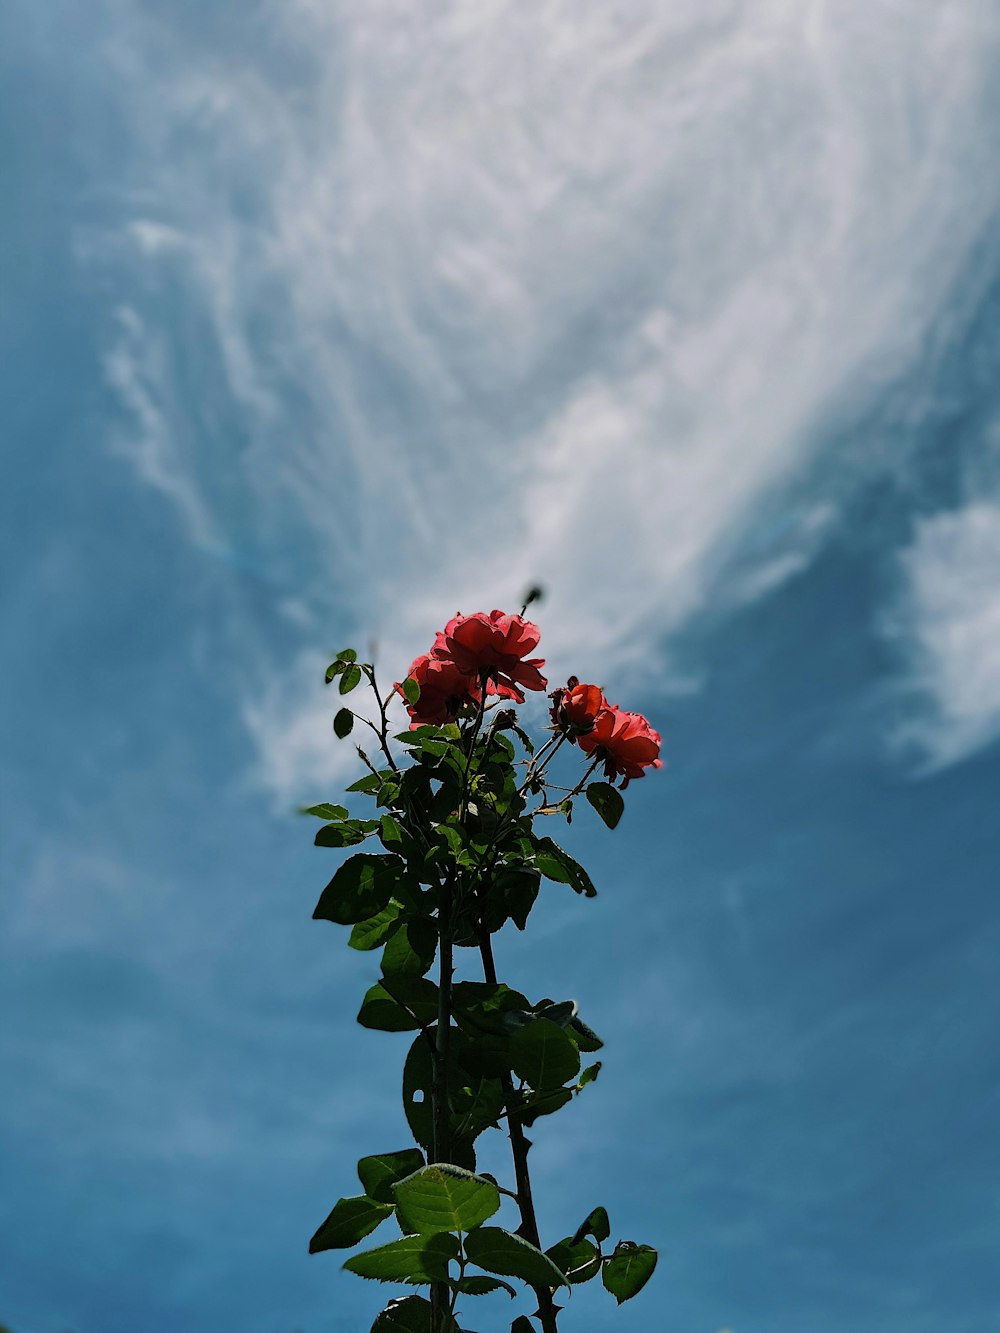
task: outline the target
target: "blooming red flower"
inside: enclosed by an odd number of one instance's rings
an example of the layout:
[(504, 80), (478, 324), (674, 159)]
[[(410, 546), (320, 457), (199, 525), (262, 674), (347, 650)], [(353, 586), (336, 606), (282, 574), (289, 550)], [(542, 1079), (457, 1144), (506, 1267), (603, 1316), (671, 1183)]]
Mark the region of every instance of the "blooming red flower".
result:
[(526, 657), (538, 644), (540, 633), (537, 626), (518, 615), (509, 615), (495, 609), (489, 614), (456, 615), (436, 637), (431, 655), (441, 660), (450, 659), (461, 673), (481, 679), (485, 673), (488, 677), (487, 692), (524, 702), (524, 690), (544, 690), (547, 682), (540, 672), (544, 659)]
[(598, 714), (592, 730), (579, 736), (578, 743), (584, 751), (604, 761), (606, 777), (612, 780), (618, 775), (622, 776), (622, 788), (626, 787), (630, 779), (644, 776), (644, 770), (648, 767), (658, 768), (662, 766), (659, 757), (661, 738), (642, 714), (624, 711), (615, 706), (609, 706)]
[[(452, 660), (424, 654), (414, 660), (407, 674), (420, 686), (420, 696), (415, 704), (406, 704), (411, 720), (411, 728), (427, 724), (442, 724), (454, 721), (465, 703), (480, 703), (481, 693), (477, 679), (460, 671)], [(394, 690), (402, 696), (402, 682), (394, 684)]]
[(553, 723), (563, 729), (569, 729), (570, 738), (591, 730), (600, 712), (608, 708), (604, 695), (600, 687), (592, 684), (581, 684), (576, 676), (570, 676), (566, 686), (553, 691), (549, 697), (554, 701), (550, 713)]

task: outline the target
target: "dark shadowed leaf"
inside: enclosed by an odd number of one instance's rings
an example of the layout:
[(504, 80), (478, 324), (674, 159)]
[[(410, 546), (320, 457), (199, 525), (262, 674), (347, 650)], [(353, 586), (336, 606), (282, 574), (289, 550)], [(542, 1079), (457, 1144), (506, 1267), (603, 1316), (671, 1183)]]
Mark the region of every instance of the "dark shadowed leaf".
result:
[(401, 1239), (354, 1256), (345, 1262), (344, 1268), (360, 1276), (374, 1280), (407, 1282), (418, 1284), (447, 1280), (447, 1266), (449, 1261), (457, 1257), (459, 1245), (456, 1235), (443, 1234), (406, 1236)]
[(615, 1298), (619, 1305), (637, 1294), (649, 1280), (656, 1266), (658, 1257), (656, 1250), (648, 1245), (637, 1245), (632, 1242), (620, 1241), (611, 1257), (606, 1260), (602, 1273), (602, 1280), (605, 1287)]
[(403, 863), (396, 857), (389, 855), (358, 854), (352, 857), (341, 866), (324, 890), (313, 914), (314, 919), (325, 919), (341, 924), (353, 924), (368, 920), (387, 906), (403, 870)]
[(431, 1021), (437, 1012), (437, 989), (432, 982), (422, 978), (384, 978), (382, 982), (371, 987), (364, 997), (357, 1019), (360, 1025), (373, 1030), (397, 1032), (414, 1030)]
[(416, 919), (405, 924), (396, 931), (386, 944), (382, 960), (382, 971), (386, 977), (418, 977), (427, 973), (433, 961), (437, 945), (437, 932), (433, 923), (425, 919)]
[(624, 809), (624, 801), (617, 789), (607, 783), (598, 782), (588, 785), (585, 793), (588, 800), (608, 827), (614, 829), (620, 820)]
[(510, 1333), (536, 1333), (534, 1324), (525, 1316), (522, 1315), (516, 1318), (511, 1326)]
[(309, 1246), (309, 1252), (314, 1253), (335, 1248), (349, 1248), (369, 1234), (387, 1217), (393, 1212), (392, 1202), (380, 1203), (366, 1196), (340, 1199), (327, 1218), (312, 1237)]
[(580, 1067), (580, 1057), (577, 1047), (564, 1030), (547, 1018), (537, 1018), (513, 1035), (510, 1042), (511, 1067), (516, 1074), (527, 1081), (535, 1090), (546, 1091), (556, 1089), (578, 1074)]
[[(377, 1318), (371, 1329), (371, 1333), (434, 1333), (432, 1324), (433, 1310), (431, 1303), (419, 1296), (414, 1296), (393, 1300)], [(446, 1323), (442, 1333), (460, 1333), (458, 1326), (450, 1317), (446, 1317)]]
[(600, 1243), (608, 1239), (610, 1235), (610, 1224), (607, 1212), (604, 1207), (599, 1206), (592, 1211), (580, 1226), (572, 1239), (572, 1243), (576, 1245), (585, 1235), (591, 1235)]
[(590, 1240), (584, 1239), (576, 1242), (571, 1238), (567, 1238), (545, 1252), (549, 1258), (565, 1273), (570, 1284), (575, 1285), (591, 1280), (600, 1271), (601, 1259), (598, 1249)]
[(393, 1186), (424, 1165), (423, 1154), (416, 1147), (396, 1152), (366, 1156), (358, 1161), (357, 1168), (358, 1175), (368, 1197), (382, 1203), (394, 1204)]
[(455, 1285), (458, 1291), (464, 1294), (480, 1296), (490, 1294), (496, 1291), (503, 1290), (507, 1292), (512, 1299), (516, 1298), (518, 1292), (510, 1284), (496, 1278), (490, 1278), (479, 1275), (467, 1276)]
[(481, 1227), (469, 1233), (465, 1240), (466, 1255), (474, 1264), (492, 1273), (519, 1278), (534, 1285), (555, 1286), (567, 1285), (564, 1275), (547, 1256), (519, 1236), (497, 1227)]
[(368, 833), (370, 821), (349, 820), (342, 822), (325, 824), (317, 832), (314, 839), (315, 846), (339, 849), (358, 844), (364, 840)]
[(590, 1027), (577, 1016), (574, 1016), (567, 1026), (569, 1032), (581, 1052), (592, 1053), (602, 1048), (604, 1043)]
[(364, 921), (355, 924), (348, 940), (350, 947), (360, 951), (369, 951), (381, 946), (398, 927), (398, 919), (401, 909), (398, 903), (391, 902), (374, 916)]
[(333, 726), (336, 736), (340, 739), (344, 739), (351, 733), (354, 723), (354, 713), (348, 708), (345, 707), (338, 710), (333, 719)]
[(536, 866), (546, 877), (555, 881), (568, 884), (578, 893), (591, 897), (596, 896), (596, 890), (586, 870), (550, 838), (546, 837), (534, 840)]

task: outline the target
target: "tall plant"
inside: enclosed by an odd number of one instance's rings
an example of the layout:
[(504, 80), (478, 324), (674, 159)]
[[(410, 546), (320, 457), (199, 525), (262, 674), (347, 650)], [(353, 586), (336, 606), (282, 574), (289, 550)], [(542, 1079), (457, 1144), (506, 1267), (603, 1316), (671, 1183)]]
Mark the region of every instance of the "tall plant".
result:
[[(492, 939), (509, 920), (523, 932), (544, 879), (566, 884), (585, 898), (597, 893), (585, 869), (536, 824), (550, 816), (570, 818), (581, 795), (611, 829), (624, 812), (623, 789), (659, 762), (660, 738), (643, 716), (609, 705), (600, 688), (573, 678), (551, 694), (551, 729), (536, 747), (511, 705), (524, 703), (526, 691), (545, 691), (544, 660), (530, 656), (539, 641), (539, 628), (524, 618), (527, 603), (518, 616), (496, 612), (455, 616), (390, 692), (380, 690), (373, 666), (345, 649), (325, 673), (345, 696), (367, 679), (377, 716), (361, 717), (345, 705), (335, 714), (334, 729), (344, 739), (360, 721), (374, 733), (373, 757), (357, 747), (369, 772), (346, 790), (374, 805), (367, 819), (331, 803), (307, 810), (324, 821), (315, 844), (339, 850), (376, 839), (382, 850), (358, 852), (342, 863), (321, 895), (313, 917), (350, 927), (349, 946), (381, 953), (381, 975), (364, 997), (357, 1020), (371, 1030), (415, 1033), (402, 1074), (403, 1106), (416, 1145), (363, 1157), (356, 1166), (363, 1193), (340, 1199), (310, 1241), (310, 1252), (352, 1247), (393, 1218), (401, 1235), (349, 1258), (343, 1267), (365, 1278), (422, 1286), (429, 1292), (394, 1298), (375, 1320), (371, 1333), (460, 1333), (466, 1300), (503, 1289), (516, 1299), (515, 1278), (532, 1291), (536, 1309), (513, 1319), (510, 1333), (555, 1333), (568, 1289), (597, 1277), (620, 1304), (645, 1286), (658, 1260), (654, 1248), (622, 1239), (609, 1249), (610, 1225), (606, 1209), (597, 1206), (571, 1233), (546, 1248), (540, 1235), (530, 1175), (527, 1128), (568, 1105), (600, 1073), (601, 1061), (585, 1062), (603, 1046), (571, 1000), (532, 999), (498, 980)], [(513, 1170), (507, 1185), (477, 1170), (476, 1142), (488, 1130), (506, 1131)], [(577, 782), (557, 785), (552, 760), (569, 747), (583, 754)], [(411, 728), (391, 737), (389, 713), (393, 695), (402, 696)], [(512, 1230), (495, 1224), (505, 1199), (520, 1218)]]

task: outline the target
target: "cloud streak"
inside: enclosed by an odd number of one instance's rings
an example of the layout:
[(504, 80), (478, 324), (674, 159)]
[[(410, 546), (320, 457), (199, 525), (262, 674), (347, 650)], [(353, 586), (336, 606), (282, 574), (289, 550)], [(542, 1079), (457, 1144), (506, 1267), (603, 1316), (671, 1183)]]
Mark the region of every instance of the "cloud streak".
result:
[[(809, 562), (837, 512), (808, 488), (814, 467), (836, 463), (834, 421), (864, 405), (909, 364), (998, 203), (983, 126), (993, 113), (998, 20), (988, 5), (882, 4), (685, 4), (651, 16), (594, 4), (344, 5), (306, 1), (260, 12), (281, 58), (267, 64), (203, 47), (132, 12), (127, 60), (116, 54), (117, 87), (137, 135), (114, 259), (122, 273), (149, 272), (200, 321), (219, 375), (195, 388), (205, 402), (202, 424), (191, 424), (192, 349), (172, 348), (155, 387), (136, 388), (137, 348), (108, 362), (113, 383), (140, 423), (133, 455), (138, 474), (171, 497), (196, 542), (210, 525), (288, 584), (298, 579), (318, 625), (337, 607), (381, 637), (387, 660), (408, 660), (453, 609), (510, 603), (529, 581), (549, 584), (548, 653), (595, 676), (627, 655), (637, 676), (686, 678), (666, 655), (672, 637), (709, 609), (764, 594)], [(290, 701), (253, 727), (267, 767), (278, 753), (289, 784), (316, 768)], [(239, 443), (222, 448), (203, 422), (213, 414), (235, 420)], [(153, 299), (141, 317), (154, 346), (171, 324)], [(187, 428), (200, 432), (196, 461), (176, 444)], [(171, 445), (151, 428), (156, 412), (174, 424)], [(294, 671), (271, 681), (272, 694), (298, 689)]]

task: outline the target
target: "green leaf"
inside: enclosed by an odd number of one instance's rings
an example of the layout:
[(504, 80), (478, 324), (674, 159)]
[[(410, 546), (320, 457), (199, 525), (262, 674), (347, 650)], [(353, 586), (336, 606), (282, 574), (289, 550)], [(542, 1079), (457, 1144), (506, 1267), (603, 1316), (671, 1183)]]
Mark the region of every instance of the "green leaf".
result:
[(378, 791), (385, 778), (382, 774), (368, 773), (346, 788), (347, 792), (351, 793), (358, 792), (368, 794), (372, 794)]
[(522, 1109), (518, 1115), (525, 1126), (531, 1126), (539, 1117), (556, 1112), (571, 1101), (573, 1094), (571, 1090), (566, 1088), (558, 1088), (551, 1092), (543, 1093), (532, 1099), (527, 1109)]
[(624, 802), (618, 790), (609, 783), (596, 782), (589, 785), (585, 792), (587, 799), (597, 812), (603, 821), (610, 829), (614, 829), (620, 820), (624, 809)]
[(403, 870), (403, 864), (397, 857), (389, 855), (357, 854), (343, 864), (323, 891), (313, 915), (313, 919), (323, 919), (346, 925), (366, 921), (387, 906)]
[(514, 1072), (538, 1091), (549, 1091), (557, 1088), (576, 1077), (580, 1068), (579, 1050), (563, 1029), (547, 1018), (537, 1018), (514, 1034), (510, 1043), (511, 1066)]
[(412, 1148), (396, 1152), (366, 1156), (357, 1163), (358, 1176), (368, 1196), (381, 1203), (393, 1205), (395, 1201), (393, 1186), (424, 1166), (424, 1158), (419, 1149)]
[[(371, 1333), (437, 1333), (433, 1328), (433, 1306), (421, 1296), (414, 1296), (393, 1300), (377, 1318), (371, 1329)], [(442, 1333), (459, 1333), (458, 1326), (450, 1316), (446, 1316), (445, 1323)]]
[(605, 1260), (602, 1275), (603, 1286), (614, 1296), (619, 1305), (635, 1296), (649, 1280), (656, 1266), (658, 1257), (657, 1251), (653, 1247), (620, 1240), (612, 1256)]
[(338, 688), (341, 695), (345, 695), (355, 689), (362, 679), (362, 672), (360, 667), (352, 664), (345, 669), (341, 676)]
[(573, 1238), (566, 1238), (545, 1252), (566, 1276), (570, 1284), (574, 1285), (589, 1281), (599, 1272), (601, 1265), (601, 1258), (599, 1250), (590, 1240), (584, 1239), (575, 1242)]
[(364, 1278), (382, 1281), (408, 1282), (416, 1284), (446, 1281), (448, 1261), (457, 1258), (460, 1246), (457, 1237), (448, 1233), (430, 1235), (413, 1235), (361, 1253), (347, 1260), (342, 1267)]
[(578, 1087), (582, 1088), (588, 1084), (594, 1082), (597, 1078), (602, 1068), (602, 1062), (598, 1061), (582, 1070), (578, 1083)]
[(586, 1053), (592, 1053), (603, 1048), (604, 1043), (591, 1028), (578, 1017), (574, 1016), (566, 1027), (568, 1031), (580, 1051)]
[(335, 1248), (349, 1248), (371, 1233), (387, 1217), (393, 1212), (392, 1202), (378, 1202), (368, 1196), (358, 1196), (339, 1200), (329, 1215), (313, 1236), (309, 1244), (309, 1254)]
[(520, 1278), (532, 1285), (553, 1287), (568, 1285), (564, 1275), (547, 1256), (519, 1236), (497, 1227), (479, 1227), (465, 1237), (465, 1252), (470, 1261), (491, 1273)]
[(436, 1016), (438, 1004), (436, 986), (424, 978), (385, 978), (369, 989), (364, 998), (357, 1019), (359, 1024), (369, 1029), (390, 1032), (412, 1031), (429, 1022)]
[(572, 1239), (572, 1243), (576, 1245), (585, 1235), (591, 1235), (599, 1244), (610, 1237), (610, 1224), (607, 1212), (604, 1207), (599, 1206), (592, 1211), (580, 1226)]
[(549, 837), (534, 840), (536, 866), (546, 877), (555, 881), (568, 884), (577, 892), (588, 897), (595, 897), (597, 892), (585, 869)]
[(344, 663), (354, 663), (357, 659), (357, 654), (355, 650), (348, 648), (337, 653), (337, 661)]
[(396, 931), (386, 944), (382, 960), (382, 971), (386, 977), (418, 977), (426, 974), (434, 960), (438, 936), (433, 922), (426, 919), (416, 919), (405, 924)]
[(397, 1184), (395, 1191), (397, 1212), (403, 1229), (424, 1234), (457, 1231), (469, 1232), (495, 1214), (500, 1208), (500, 1194), (493, 1183), (451, 1164), (437, 1163), (423, 1167)]
[(379, 835), (384, 846), (391, 851), (398, 851), (402, 845), (404, 838), (403, 831), (398, 823), (389, 813), (381, 816), (379, 823), (380, 830)]
[(358, 844), (363, 841), (367, 835), (365, 824), (370, 821), (349, 820), (344, 822), (324, 824), (317, 832), (314, 839), (314, 844), (319, 847), (335, 848), (337, 849)]
[(511, 1285), (497, 1278), (490, 1278), (480, 1275), (467, 1276), (453, 1284), (456, 1290), (463, 1294), (479, 1296), (486, 1295), (501, 1290), (506, 1291), (512, 1299), (516, 1298), (517, 1292)]
[(335, 734), (339, 739), (344, 739), (351, 733), (354, 723), (354, 713), (348, 708), (345, 707), (338, 710), (333, 719), (333, 726)]
[(411, 677), (407, 677), (402, 683), (402, 692), (407, 703), (414, 706), (419, 700), (420, 696), (420, 687), (417, 681)]
[(348, 818), (349, 811), (344, 806), (328, 803), (323, 803), (313, 806), (302, 808), (301, 813), (314, 816), (327, 821), (340, 821)]
[(353, 926), (348, 942), (350, 947), (360, 951), (370, 951), (382, 945), (397, 928), (401, 907), (397, 902), (391, 902), (374, 916)]

